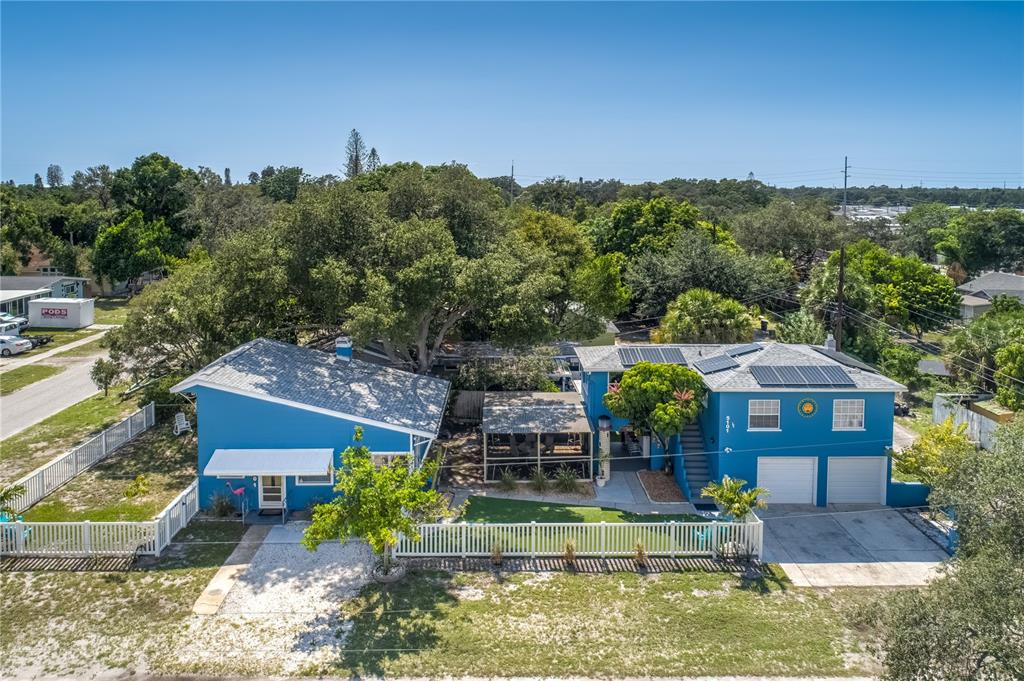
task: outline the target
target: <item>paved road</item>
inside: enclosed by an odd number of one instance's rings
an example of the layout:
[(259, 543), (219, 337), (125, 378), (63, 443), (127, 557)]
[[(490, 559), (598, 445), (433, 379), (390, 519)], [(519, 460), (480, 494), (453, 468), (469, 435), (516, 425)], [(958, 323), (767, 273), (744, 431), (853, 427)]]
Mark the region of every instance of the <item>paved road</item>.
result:
[(52, 377), (39, 381), (8, 395), (0, 397), (0, 439), (5, 439), (78, 402), (97, 393), (98, 389), (89, 376), (92, 363), (100, 356), (107, 356), (105, 352), (100, 354), (83, 357), (69, 358), (65, 360), (56, 357), (49, 363), (65, 365), (67, 369)]

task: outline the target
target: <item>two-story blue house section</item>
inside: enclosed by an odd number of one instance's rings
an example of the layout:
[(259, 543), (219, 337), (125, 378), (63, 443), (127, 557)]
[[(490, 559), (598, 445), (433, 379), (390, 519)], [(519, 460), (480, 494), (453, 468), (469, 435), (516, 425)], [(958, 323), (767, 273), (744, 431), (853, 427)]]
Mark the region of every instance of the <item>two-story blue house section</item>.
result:
[[(770, 504), (903, 504), (908, 497), (890, 483), (891, 462), (887, 452), (892, 444), (894, 394), (906, 388), (852, 358), (827, 347), (774, 343), (735, 345), (616, 346), (578, 349), (582, 367), (581, 386), (589, 418), (596, 424), (601, 416), (611, 416), (603, 404), (603, 395), (614, 381), (637, 360), (684, 364), (698, 372), (708, 390), (698, 421), (682, 433), (679, 449), (667, 453), (677, 480), (690, 498), (696, 500), (707, 480), (719, 480), (726, 475), (768, 489)], [(650, 467), (661, 467), (666, 460), (651, 452)], [(627, 424), (612, 417), (612, 430), (620, 430)]]
[(197, 399), (198, 466), (200, 506), (207, 509), (218, 494), (230, 494), (239, 507), (243, 496), (249, 510), (276, 514), (304, 508), (333, 498), (333, 472), (341, 465), (340, 453), (355, 441), (356, 428), (362, 428), (362, 441), (376, 457), (407, 456), (413, 464), (420, 464), (439, 430), (450, 386), (447, 381), (353, 359), (351, 342), (344, 338), (338, 340), (335, 354), (260, 338), (236, 348), (173, 387), (171, 392), (190, 393)]

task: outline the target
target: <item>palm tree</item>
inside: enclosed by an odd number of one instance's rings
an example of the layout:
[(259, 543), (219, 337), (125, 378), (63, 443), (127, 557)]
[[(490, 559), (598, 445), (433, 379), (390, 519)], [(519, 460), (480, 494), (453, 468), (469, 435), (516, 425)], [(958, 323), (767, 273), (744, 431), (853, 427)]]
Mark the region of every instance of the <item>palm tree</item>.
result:
[(761, 497), (769, 495), (765, 488), (756, 487), (746, 490), (742, 489), (748, 481), (732, 478), (725, 475), (720, 483), (710, 482), (702, 491), (702, 495), (709, 497), (722, 507), (724, 512), (736, 520), (743, 520), (755, 509), (766, 508), (767, 504)]

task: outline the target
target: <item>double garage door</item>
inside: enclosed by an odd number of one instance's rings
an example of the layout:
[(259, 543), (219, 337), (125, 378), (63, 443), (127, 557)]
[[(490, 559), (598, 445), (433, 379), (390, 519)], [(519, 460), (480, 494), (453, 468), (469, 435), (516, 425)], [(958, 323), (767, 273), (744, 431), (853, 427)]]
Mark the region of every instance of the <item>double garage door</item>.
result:
[[(884, 504), (885, 496), (887, 462), (885, 457), (828, 457), (827, 503), (861, 503)], [(757, 485), (770, 491), (769, 503), (782, 504), (815, 504), (817, 495), (818, 458), (814, 457), (758, 457), (758, 472)]]

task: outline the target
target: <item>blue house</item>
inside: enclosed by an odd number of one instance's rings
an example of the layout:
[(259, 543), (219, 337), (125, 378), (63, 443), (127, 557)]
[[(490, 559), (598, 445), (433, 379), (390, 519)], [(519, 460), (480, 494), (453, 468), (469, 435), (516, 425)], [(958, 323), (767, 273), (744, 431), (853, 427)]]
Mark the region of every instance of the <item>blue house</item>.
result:
[(260, 338), (236, 348), (173, 387), (172, 392), (193, 394), (197, 402), (198, 465), (200, 506), (207, 509), (218, 494), (231, 494), (233, 498), (244, 497), (249, 509), (281, 515), (333, 497), (333, 472), (341, 465), (340, 453), (355, 442), (356, 428), (362, 428), (362, 442), (378, 458), (409, 457), (410, 465), (420, 464), (438, 434), (449, 391), (449, 382), (353, 359), (351, 341), (344, 337), (337, 340), (335, 354)]
[[(891, 482), (891, 461), (887, 451), (892, 445), (895, 394), (905, 387), (831, 347), (775, 343), (753, 343), (738, 345), (627, 345), (576, 348), (581, 367), (580, 389), (588, 417), (597, 432), (618, 432), (620, 440), (645, 457), (653, 470), (669, 465), (681, 487), (691, 500), (698, 500), (703, 486), (726, 475), (769, 490), (769, 503), (826, 505), (836, 503), (914, 505), (922, 502), (927, 490), (922, 485), (907, 486)], [(667, 453), (641, 434), (630, 434), (625, 420), (612, 416), (603, 403), (605, 392), (627, 369), (641, 361), (686, 365), (700, 374), (707, 391), (698, 420), (672, 439)]]

